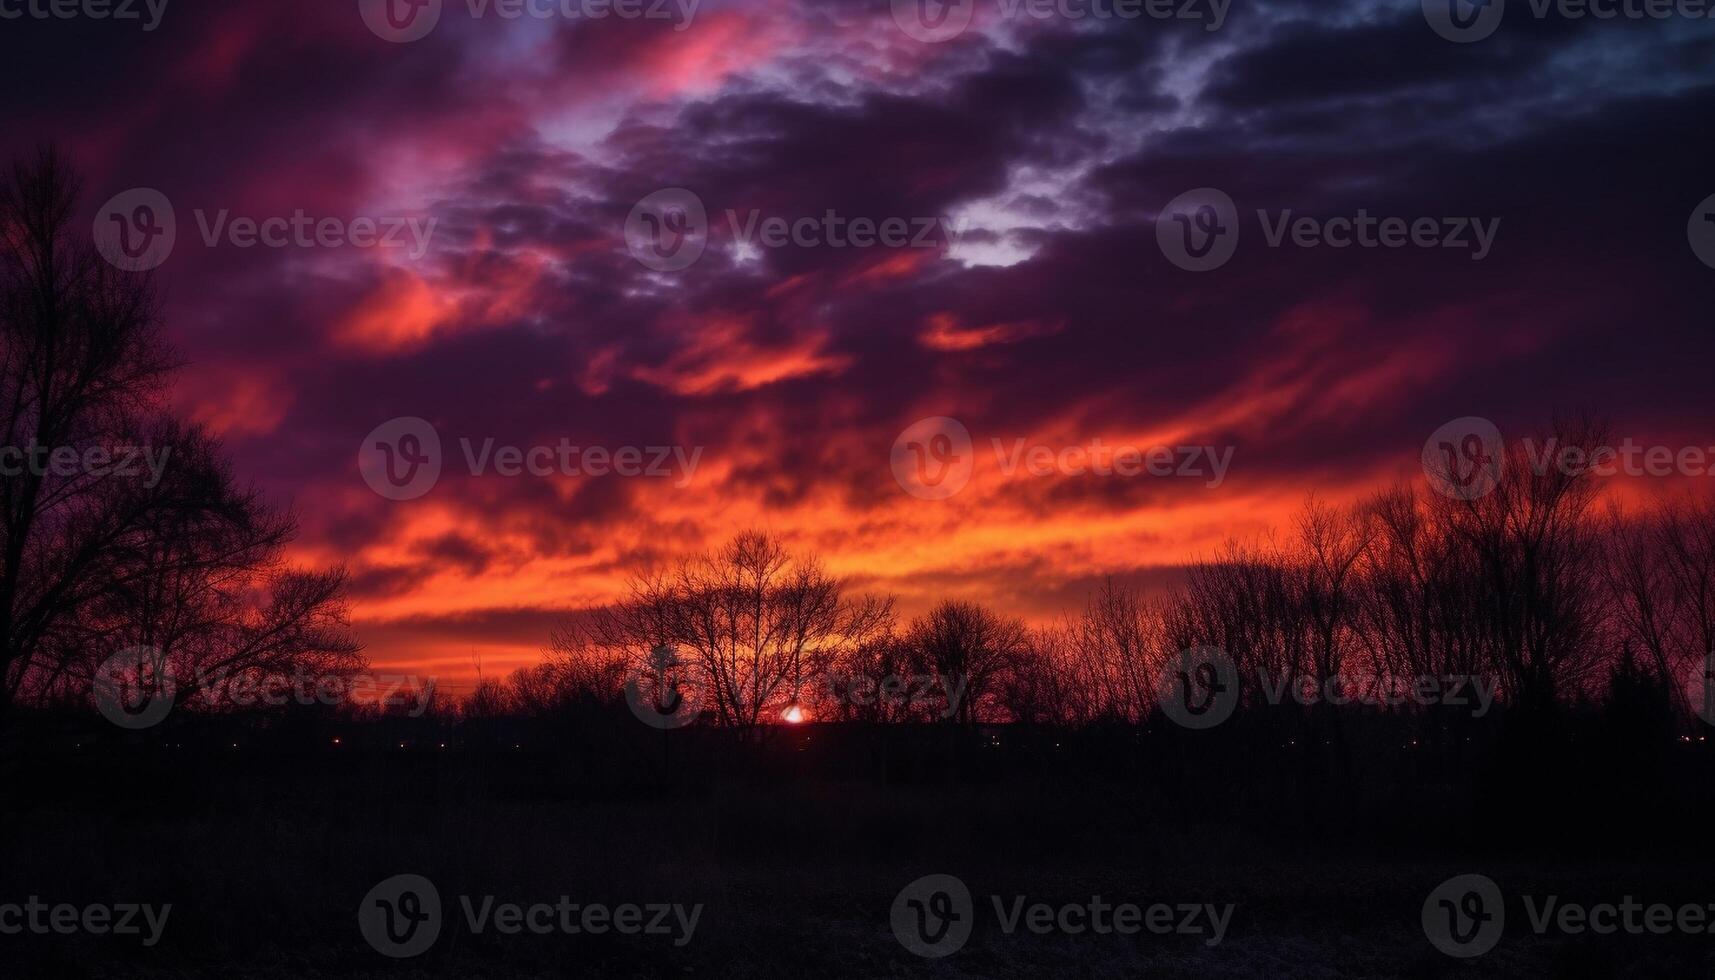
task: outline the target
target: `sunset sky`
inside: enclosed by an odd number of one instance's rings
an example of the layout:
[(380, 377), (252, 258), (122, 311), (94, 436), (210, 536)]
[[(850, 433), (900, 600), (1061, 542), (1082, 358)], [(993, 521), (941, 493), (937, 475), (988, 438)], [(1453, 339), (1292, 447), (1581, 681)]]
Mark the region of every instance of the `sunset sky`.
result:
[[(177, 244), (157, 271), (167, 335), (185, 359), (174, 401), (223, 436), (237, 468), (301, 518), (295, 561), (350, 566), (354, 625), (376, 669), (434, 673), (455, 684), (536, 661), (556, 619), (614, 597), (632, 572), (760, 526), (823, 558), (857, 589), (896, 593), (906, 614), (951, 595), (1039, 621), (1076, 607), (1104, 575), (1161, 585), (1188, 559), (1288, 520), (1310, 491), (1337, 501), (1414, 477), (1425, 438), (1449, 419), (1479, 415), (1520, 436), (1559, 409), (1602, 412), (1619, 435), (1666, 446), (1712, 446), (1715, 276), (1686, 238), (1715, 182), (1715, 21), (1539, 21), (1517, 0), (1493, 38), (1465, 45), (1438, 38), (1416, 2), (1233, 2), (1224, 23), (1013, 17), (984, 0), (963, 35), (929, 44), (902, 31), (887, 2), (702, 2), (683, 19), (505, 18), (450, 0), (425, 38), (395, 44), (366, 27), (357, 0), (170, 0), (153, 31), (126, 21), (0, 19), (0, 77), (8, 157), (51, 139), (83, 168), (88, 228), (102, 202), (132, 188), (157, 188), (174, 206)], [(1497, 221), (1492, 248), (1478, 261), (1468, 248), (1271, 247), (1257, 213)], [(459, 440), (503, 446), (674, 446), (701, 453), (691, 478), (471, 475)], [(1224, 478), (1008, 472), (994, 441), (1013, 446), (1205, 446), (1232, 453)], [(203, 227), (227, 216), (434, 220), (425, 248), (205, 245)], [(365, 434), (401, 416), (427, 419), (443, 443), (443, 475), (422, 497), (395, 502), (371, 490), (357, 464)], [(1207, 186), (1231, 195), (1241, 222), (1234, 258), (1206, 273), (1182, 270), (1158, 246), (1156, 217), (1175, 196)], [(626, 220), (641, 199), (669, 187), (694, 192), (710, 216), (707, 251), (685, 270), (655, 271), (628, 249)], [(974, 444), (971, 484), (946, 499), (920, 499), (894, 478), (894, 441), (920, 418), (957, 418)], [(939, 221), (933, 247), (740, 244), (725, 217), (740, 218)]]

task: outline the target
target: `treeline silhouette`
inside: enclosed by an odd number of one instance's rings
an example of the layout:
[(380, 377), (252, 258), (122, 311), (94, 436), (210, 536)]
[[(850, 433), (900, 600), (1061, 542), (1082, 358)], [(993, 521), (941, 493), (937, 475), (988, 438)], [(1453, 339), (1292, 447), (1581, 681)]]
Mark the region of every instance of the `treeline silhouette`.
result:
[[(651, 705), (684, 698), (701, 709), (699, 722), (738, 729), (787, 720), (1044, 724), (1071, 728), (1144, 722), (1157, 712), (1184, 650), (1215, 648), (1233, 663), (1242, 693), (1238, 713), (1292, 708), (1328, 722), (1326, 738), (1341, 738), (1338, 716), (1359, 711), (1460, 717), (1492, 710), (1545, 727), (1569, 708), (1650, 704), (1665, 735), (1699, 733), (1706, 656), (1715, 646), (1715, 507), (1709, 500), (1671, 495), (1629, 514), (1605, 499), (1601, 479), (1588, 471), (1538, 465), (1522, 447), (1512, 448), (1505, 477), (1490, 492), (1468, 499), (1404, 485), (1341, 508), (1310, 498), (1290, 529), (1250, 542), (1230, 542), (1219, 554), (1188, 566), (1182, 585), (1153, 596), (1111, 579), (1099, 587), (1083, 610), (1037, 627), (978, 603), (948, 600), (901, 625), (891, 598), (848, 597), (815, 559), (795, 559), (778, 539), (748, 531), (718, 551), (634, 579), (627, 597), (556, 633), (542, 664), (478, 685), (465, 709), (481, 716), (549, 713), (561, 705), (617, 700), (628, 676), (644, 684)], [(1541, 442), (1594, 452), (1604, 443), (1602, 430), (1586, 421), (1553, 425)], [(1425, 697), (1378, 697), (1422, 680)]]

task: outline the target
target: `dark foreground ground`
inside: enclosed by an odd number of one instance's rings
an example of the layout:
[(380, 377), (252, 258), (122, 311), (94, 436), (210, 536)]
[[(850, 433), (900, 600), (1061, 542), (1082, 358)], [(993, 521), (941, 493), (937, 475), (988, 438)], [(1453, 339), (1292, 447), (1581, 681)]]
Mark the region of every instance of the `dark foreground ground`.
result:
[[(0, 901), (172, 903), (158, 946), (119, 936), (0, 935), (6, 976), (927, 977), (1707, 977), (1715, 963), (1715, 935), (1534, 935), (1521, 897), (1706, 904), (1715, 901), (1701, 750), (1680, 746), (1646, 762), (1599, 752), (1540, 760), (1533, 772), (1507, 774), (1517, 763), (1425, 762), (1408, 743), (1337, 773), (1288, 744), (1263, 749), (1256, 733), (1223, 744), (1147, 742), (1162, 733), (1104, 734), (1099, 749), (1048, 733), (1008, 732), (955, 741), (931, 731), (879, 733), (814, 727), (774, 733), (764, 745), (737, 745), (689, 731), (607, 740), (495, 731), (442, 744), (435, 732), (384, 732), (263, 734), (200, 730), (10, 740), (0, 827)], [(457, 895), (494, 895), (499, 902), (703, 903), (692, 941), (676, 947), (669, 937), (473, 935), (454, 910)], [(1005, 934), (996, 922), (991, 895), (1050, 902), (1236, 903), (1226, 937)], [(357, 908), (375, 883), (404, 872), (432, 879), (448, 907), (447, 924), (429, 952), (401, 961), (379, 955), (358, 932)], [(1506, 934), (1492, 952), (1466, 961), (1446, 956), (1427, 941), (1421, 919), (1426, 895), (1450, 875), (1474, 872), (1493, 878), (1507, 894)], [(932, 872), (958, 876), (976, 897), (976, 928), (964, 949), (936, 961), (907, 952), (890, 928), (890, 905), (905, 884)]]

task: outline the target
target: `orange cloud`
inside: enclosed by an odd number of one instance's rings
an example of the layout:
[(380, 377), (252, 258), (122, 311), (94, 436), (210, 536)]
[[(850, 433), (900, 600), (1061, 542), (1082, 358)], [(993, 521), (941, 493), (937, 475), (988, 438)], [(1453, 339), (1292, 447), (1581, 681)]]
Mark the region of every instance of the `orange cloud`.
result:
[(1039, 321), (1022, 320), (971, 327), (961, 326), (955, 314), (939, 313), (930, 317), (927, 327), (919, 336), (920, 343), (931, 350), (944, 351), (963, 351), (974, 350), (994, 344), (1009, 343), (1035, 336), (1058, 332), (1065, 323), (1045, 324)]
[(749, 320), (734, 316), (716, 316), (686, 326), (687, 345), (659, 366), (638, 366), (630, 371), (633, 377), (684, 395), (704, 395), (727, 391), (746, 391), (791, 378), (839, 372), (850, 362), (848, 358), (823, 352), (824, 340), (821, 336), (791, 337), (775, 344), (753, 339)]

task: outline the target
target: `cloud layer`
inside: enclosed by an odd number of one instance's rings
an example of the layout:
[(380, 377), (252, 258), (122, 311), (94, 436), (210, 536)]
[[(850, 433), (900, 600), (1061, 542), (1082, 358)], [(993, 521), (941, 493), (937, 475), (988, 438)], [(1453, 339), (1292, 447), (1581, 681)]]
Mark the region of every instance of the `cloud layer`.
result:
[[(612, 598), (631, 571), (763, 526), (820, 555), (858, 587), (898, 593), (907, 611), (952, 594), (1039, 619), (1080, 603), (1090, 583), (1110, 574), (1161, 583), (1187, 558), (1285, 521), (1309, 491), (1339, 500), (1414, 475), (1424, 438), (1447, 419), (1478, 414), (1516, 431), (1562, 409), (1595, 408), (1627, 436), (1674, 445), (1709, 445), (1712, 271), (1687, 246), (1687, 219), (1715, 189), (1715, 22), (1536, 19), (1520, 6), (1488, 41), (1460, 46), (1435, 36), (1415, 3), (1234, 3), (1219, 31), (1200, 21), (1032, 17), (1013, 4), (979, 3), (970, 29), (943, 44), (908, 37), (887, 3), (705, 2), (671, 19), (474, 16), (464, 0), (449, 0), (427, 38), (392, 44), (366, 28), (355, 3), (172, 1), (156, 29), (90, 19), (0, 21), (7, 150), (57, 140), (84, 166), (89, 210), (127, 187), (157, 187), (174, 203), (179, 238), (160, 275), (169, 332), (185, 356), (181, 408), (221, 432), (242, 468), (301, 515), (300, 560), (351, 565), (358, 631), (375, 663), (464, 678), (533, 661), (554, 618)], [(678, 447), (701, 452), (689, 477), (472, 474), (461, 441), (493, 447)], [(1363, 217), (1498, 222), (1491, 249), (1269, 244), (1272, 221)], [(427, 249), (245, 246), (204, 232), (221, 212), (232, 218), (433, 220)], [(425, 418), (443, 441), (442, 478), (421, 498), (394, 502), (370, 490), (356, 466), (361, 439), (389, 418)], [(1208, 273), (1181, 270), (1157, 246), (1157, 217), (1172, 198), (1208, 186), (1235, 201), (1239, 239), (1232, 261)], [(690, 190), (708, 213), (707, 248), (689, 268), (663, 273), (637, 260), (624, 235), (634, 204), (665, 187)], [(912, 496), (894, 476), (895, 437), (933, 415), (956, 418), (971, 436), (970, 484), (942, 501)], [(1230, 447), (1224, 478), (1072, 473), (1090, 447)], [(858, 247), (827, 238), (895, 219), (916, 242)], [(1007, 462), (1020, 443), (1054, 451), (1056, 472), (1040, 477)], [(762, 239), (768, 220), (802, 230), (775, 247)]]

